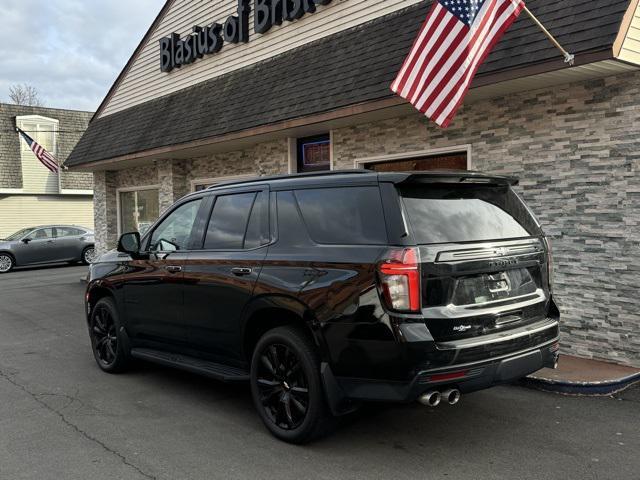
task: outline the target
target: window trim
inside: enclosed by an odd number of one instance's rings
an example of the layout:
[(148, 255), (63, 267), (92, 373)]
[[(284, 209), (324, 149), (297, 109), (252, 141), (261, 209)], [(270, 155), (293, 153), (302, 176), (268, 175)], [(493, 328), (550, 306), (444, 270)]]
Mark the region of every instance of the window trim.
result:
[(136, 187), (132, 187), (116, 188), (116, 215), (117, 233), (118, 239), (122, 234), (122, 228), (121, 205), (120, 194), (130, 192), (143, 191), (154, 190), (154, 189), (158, 190), (158, 203), (159, 201), (160, 185), (159, 184), (155, 185), (151, 185)]
[[(16, 125), (23, 130), (24, 123), (36, 123), (38, 127), (42, 124), (49, 124), (53, 133), (53, 148), (50, 152), (57, 160), (58, 146), (59, 120), (52, 118), (39, 115), (24, 115), (22, 116), (16, 116)], [(32, 151), (27, 147), (25, 150), (26, 143), (19, 132), (16, 132), (20, 141), (20, 152), (23, 153)], [(25, 130), (25, 133), (33, 138), (30, 132)], [(36, 132), (37, 133), (41, 130), (38, 128)]]
[[(271, 226), (272, 222), (271, 201), (271, 191), (268, 185), (263, 185), (249, 186), (231, 190), (216, 192), (216, 194), (210, 196), (211, 202), (208, 213), (205, 216), (206, 220), (203, 227), (202, 237), (198, 243), (199, 247), (196, 251), (203, 252), (251, 252), (259, 250), (272, 245), (275, 241), (272, 232)], [(237, 194), (252, 193), (258, 194), (265, 192), (267, 196), (266, 212), (267, 216), (267, 224), (263, 233), (266, 234), (268, 242), (263, 245), (249, 249), (204, 249), (209, 224), (218, 198), (224, 196)], [(252, 209), (254, 208), (258, 197), (256, 195)], [(248, 222), (245, 228), (245, 241), (246, 239), (246, 230), (248, 227)], [(251, 215), (250, 211), (248, 220), (249, 222)]]
[[(287, 137), (288, 147), (288, 153), (287, 151), (288, 159), (288, 169), (287, 173), (290, 174), (300, 173), (298, 167), (298, 141), (307, 138), (315, 137), (323, 135), (328, 135), (326, 131), (314, 135), (313, 134), (296, 137)], [(330, 166), (329, 171), (335, 171), (334, 138), (334, 130), (330, 129), (328, 132), (330, 145)]]
[(423, 158), (428, 157), (433, 157), (445, 154), (466, 153), (467, 161), (467, 170), (472, 170), (472, 144), (464, 144), (431, 149), (392, 154), (371, 157), (357, 158), (354, 161), (354, 168), (359, 169), (364, 169), (368, 165), (379, 163), (384, 163), (394, 161), (401, 161), (419, 157)]

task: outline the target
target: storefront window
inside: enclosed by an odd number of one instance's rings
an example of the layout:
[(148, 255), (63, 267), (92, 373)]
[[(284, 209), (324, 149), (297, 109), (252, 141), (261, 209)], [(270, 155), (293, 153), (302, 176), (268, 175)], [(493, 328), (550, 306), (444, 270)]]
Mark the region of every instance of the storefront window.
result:
[(137, 231), (144, 234), (159, 216), (159, 193), (158, 189), (147, 189), (144, 190), (120, 192), (120, 225), (122, 233)]
[(298, 139), (298, 166), (298, 172), (308, 172), (330, 170), (330, 159), (331, 151), (330, 136), (327, 134), (311, 137)]

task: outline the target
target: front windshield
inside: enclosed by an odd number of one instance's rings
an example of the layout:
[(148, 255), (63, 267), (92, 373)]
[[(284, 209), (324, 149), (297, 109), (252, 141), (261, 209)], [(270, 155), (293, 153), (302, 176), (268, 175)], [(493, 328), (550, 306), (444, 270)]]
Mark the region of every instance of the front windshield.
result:
[(18, 240), (22, 238), (30, 232), (34, 230), (33, 228), (25, 228), (7, 237), (6, 236), (6, 240), (12, 241), (13, 240)]

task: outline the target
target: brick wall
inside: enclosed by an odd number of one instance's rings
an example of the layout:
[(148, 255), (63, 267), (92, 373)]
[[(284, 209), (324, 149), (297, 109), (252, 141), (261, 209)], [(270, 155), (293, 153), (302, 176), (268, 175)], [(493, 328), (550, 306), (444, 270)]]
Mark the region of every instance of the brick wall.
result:
[[(0, 189), (18, 189), (22, 188), (21, 148), (19, 136), (15, 132), (15, 116), (36, 115), (59, 120), (56, 158), (61, 164), (65, 161), (86, 129), (92, 116), (89, 112), (0, 104)], [(60, 185), (63, 190), (91, 190), (93, 186), (93, 178), (90, 173), (61, 171), (60, 176)]]
[(514, 175), (521, 178), (520, 190), (552, 239), (555, 263), (555, 290), (562, 313), (562, 339), (564, 351), (581, 356), (600, 358), (640, 366), (640, 297), (637, 293), (640, 271), (640, 74), (634, 73), (474, 103), (463, 108), (452, 127), (443, 131), (417, 115), (336, 130), (333, 134), (335, 163), (338, 168), (353, 168), (355, 159), (459, 145), (472, 144), (472, 169), (499, 174)]

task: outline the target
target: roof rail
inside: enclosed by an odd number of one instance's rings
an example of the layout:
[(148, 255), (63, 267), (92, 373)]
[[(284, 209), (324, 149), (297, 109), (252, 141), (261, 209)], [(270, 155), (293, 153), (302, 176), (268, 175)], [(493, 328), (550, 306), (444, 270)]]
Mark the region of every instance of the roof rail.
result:
[(339, 170), (318, 172), (298, 173), (282, 175), (277, 175), (257, 177), (243, 180), (238, 180), (218, 183), (207, 188), (207, 190), (223, 187), (241, 184), (263, 182), (278, 180), (292, 179), (312, 177), (319, 177), (335, 175), (346, 175), (369, 174), (375, 174), (376, 172), (364, 169), (349, 169), (347, 170)]

